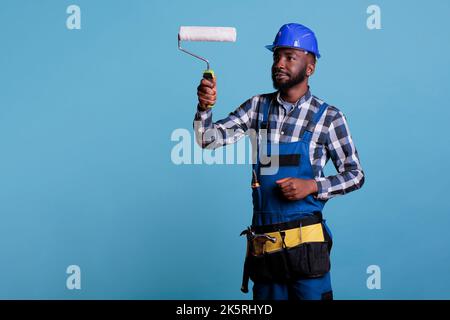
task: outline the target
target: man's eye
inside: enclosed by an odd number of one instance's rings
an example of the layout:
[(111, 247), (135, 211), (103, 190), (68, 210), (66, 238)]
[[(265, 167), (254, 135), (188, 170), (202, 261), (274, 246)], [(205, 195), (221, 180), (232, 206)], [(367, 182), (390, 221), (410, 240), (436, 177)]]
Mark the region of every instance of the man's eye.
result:
[(290, 61), (294, 61), (295, 59), (296, 58), (292, 56), (288, 56), (287, 59)]

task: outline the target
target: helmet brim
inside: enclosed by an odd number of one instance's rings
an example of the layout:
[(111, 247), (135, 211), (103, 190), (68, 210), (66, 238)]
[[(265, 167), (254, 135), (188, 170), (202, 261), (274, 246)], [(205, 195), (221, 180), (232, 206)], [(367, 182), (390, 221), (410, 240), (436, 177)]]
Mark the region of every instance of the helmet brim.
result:
[[(280, 46), (270, 45), (266, 45), (265, 48), (272, 52), (277, 48), (290, 48), (294, 49), (307, 51), (309, 52), (311, 51), (305, 50), (306, 49), (290, 46)], [(320, 58), (320, 54), (316, 54), (312, 52), (310, 53), (314, 54), (317, 58)]]

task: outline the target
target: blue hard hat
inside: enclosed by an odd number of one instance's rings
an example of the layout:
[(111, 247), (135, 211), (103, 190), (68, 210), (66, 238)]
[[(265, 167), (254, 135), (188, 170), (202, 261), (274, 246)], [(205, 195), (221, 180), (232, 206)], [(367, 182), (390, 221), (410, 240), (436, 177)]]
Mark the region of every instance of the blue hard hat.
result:
[(305, 50), (314, 54), (317, 58), (321, 58), (320, 57), (317, 40), (313, 31), (305, 26), (300, 24), (294, 23), (290, 23), (282, 26), (276, 36), (274, 41), (272, 45), (267, 45), (266, 48), (273, 52), (276, 48), (281, 47), (286, 47)]

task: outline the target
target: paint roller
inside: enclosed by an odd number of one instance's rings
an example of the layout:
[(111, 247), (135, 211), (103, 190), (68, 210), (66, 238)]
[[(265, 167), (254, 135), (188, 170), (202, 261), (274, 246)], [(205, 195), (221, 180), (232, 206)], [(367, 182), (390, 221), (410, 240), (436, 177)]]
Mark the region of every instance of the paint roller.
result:
[(181, 26), (179, 30), (178, 37), (178, 48), (182, 51), (199, 59), (206, 62), (207, 68), (203, 74), (203, 78), (208, 79), (212, 79), (215, 77), (214, 72), (210, 67), (209, 61), (205, 58), (188, 51), (181, 47), (181, 41), (204, 41), (227, 42), (236, 42), (236, 29), (232, 27), (211, 27), (189, 26)]

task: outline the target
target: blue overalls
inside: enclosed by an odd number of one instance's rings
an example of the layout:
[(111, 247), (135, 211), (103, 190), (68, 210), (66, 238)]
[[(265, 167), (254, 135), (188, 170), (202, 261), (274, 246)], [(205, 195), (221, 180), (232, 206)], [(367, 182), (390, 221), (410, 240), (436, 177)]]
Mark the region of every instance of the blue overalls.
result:
[[(257, 160), (253, 167), (259, 181), (260, 186), (253, 189), (253, 226), (261, 226), (298, 220), (316, 212), (322, 212), (325, 201), (315, 199), (311, 194), (300, 200), (294, 201), (284, 198), (278, 186), (275, 181), (288, 177), (293, 177), (312, 180), (314, 176), (309, 156), (310, 143), (315, 126), (327, 108), (327, 104), (323, 103), (318, 110), (302, 136), (298, 142), (272, 144), (266, 138), (267, 148), (267, 155), (272, 156), (278, 153), (280, 158), (288, 159), (287, 165), (280, 162), (278, 170), (275, 174), (261, 174), (261, 170), (264, 170), (264, 165), (259, 161), (261, 149), (258, 145)], [(332, 291), (329, 271), (323, 276), (318, 278), (297, 280), (286, 283), (261, 283), (255, 282), (253, 288), (253, 299), (258, 300), (281, 300), (294, 299), (315, 300), (328, 299), (332, 298)], [(261, 100), (260, 107), (263, 112), (263, 122), (257, 125), (258, 133), (266, 127), (270, 131), (269, 120), (269, 114), (273, 98)], [(299, 165), (289, 164), (290, 159), (299, 158)], [(331, 234), (323, 219), (322, 223), (331, 238)]]

